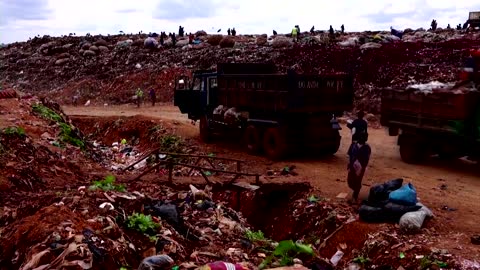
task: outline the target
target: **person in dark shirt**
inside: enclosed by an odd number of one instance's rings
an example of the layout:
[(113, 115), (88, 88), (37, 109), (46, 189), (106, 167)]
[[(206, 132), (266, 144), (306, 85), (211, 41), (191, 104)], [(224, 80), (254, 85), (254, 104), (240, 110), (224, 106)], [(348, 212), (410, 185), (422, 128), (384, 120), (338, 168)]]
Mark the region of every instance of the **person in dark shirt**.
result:
[[(362, 118), (364, 118), (364, 113), (363, 111), (359, 111), (357, 114), (357, 119), (356, 119), (351, 123), (347, 124), (347, 127), (351, 129), (353, 132), (352, 138), (352, 142), (356, 142), (358, 139), (359, 134), (368, 134), (367, 132), (368, 125), (366, 121)], [(367, 136), (366, 140), (367, 138), (368, 140), (368, 135)]]
[(353, 190), (352, 201), (355, 204), (358, 200), (359, 193), (361, 189), (363, 177), (370, 159), (371, 153), (371, 147), (366, 143), (367, 137), (367, 133), (360, 133), (358, 136), (358, 141), (351, 144), (351, 145), (348, 151), (349, 158), (349, 162), (347, 168), (348, 172), (347, 181), (349, 188)]

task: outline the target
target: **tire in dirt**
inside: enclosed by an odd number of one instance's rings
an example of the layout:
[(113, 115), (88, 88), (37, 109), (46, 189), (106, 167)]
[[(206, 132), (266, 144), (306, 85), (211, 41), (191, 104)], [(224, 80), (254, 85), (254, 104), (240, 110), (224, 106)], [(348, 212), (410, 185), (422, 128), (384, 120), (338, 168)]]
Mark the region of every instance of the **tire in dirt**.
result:
[(209, 126), (207, 116), (202, 116), (200, 119), (200, 125), (199, 123), (200, 132), (200, 136), (202, 140), (202, 141), (207, 143), (211, 141), (212, 139), (212, 132)]
[(266, 155), (269, 159), (276, 160), (283, 158), (287, 154), (288, 146), (286, 140), (286, 133), (284, 129), (279, 127), (271, 127), (266, 130), (263, 136), (263, 149)]
[(400, 146), (400, 155), (402, 160), (406, 163), (413, 164), (417, 164), (422, 162), (426, 159), (427, 155), (427, 150), (425, 146), (419, 141), (414, 138), (409, 137), (404, 137), (401, 139)]
[(244, 140), (245, 146), (249, 154), (259, 154), (262, 149), (262, 140), (261, 133), (258, 127), (255, 127), (254, 125), (250, 125), (245, 129)]

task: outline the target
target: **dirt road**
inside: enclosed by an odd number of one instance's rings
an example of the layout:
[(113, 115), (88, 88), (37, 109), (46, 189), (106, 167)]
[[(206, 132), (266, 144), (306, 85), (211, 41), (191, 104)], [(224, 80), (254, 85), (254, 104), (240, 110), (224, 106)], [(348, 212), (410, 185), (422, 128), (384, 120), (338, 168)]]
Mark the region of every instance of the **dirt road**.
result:
[[(457, 237), (459, 242), (463, 244), (467, 243), (470, 235), (480, 232), (480, 217), (477, 212), (480, 207), (480, 174), (475, 164), (470, 164), (460, 160), (447, 162), (433, 159), (422, 165), (411, 165), (403, 163), (400, 159), (396, 142), (396, 137), (389, 137), (385, 129), (375, 129), (371, 128), (369, 132), (369, 142), (372, 147), (372, 158), (365, 177), (361, 196), (367, 197), (369, 186), (395, 178), (403, 178), (405, 182), (411, 182), (417, 189), (419, 199), (433, 209), (445, 232), (464, 232)], [(225, 149), (221, 146), (215, 145), (208, 146), (214, 151), (246, 160), (255, 166), (256, 170), (264, 172), (269, 168), (281, 168), (286, 165), (296, 165), (299, 176), (295, 177), (290, 177), (289, 181), (307, 181), (319, 189), (325, 197), (335, 198), (338, 193), (349, 191), (345, 180), (347, 159), (346, 153), (349, 141), (349, 134), (346, 128), (342, 132), (343, 139), (341, 147), (335, 156), (316, 160), (309, 159), (301, 160), (291, 160), (278, 163), (273, 163), (261, 157), (250, 156), (239, 150)], [(179, 131), (183, 136), (198, 137), (198, 126), (193, 126), (187, 118), (179, 112), (177, 108), (171, 105), (162, 105), (153, 108), (149, 106), (140, 108), (124, 105), (126, 106), (92, 107), (64, 107), (64, 111), (70, 115), (111, 116), (131, 116), (139, 114), (149, 117), (179, 122)], [(438, 241), (442, 241), (443, 236), (439, 236)]]

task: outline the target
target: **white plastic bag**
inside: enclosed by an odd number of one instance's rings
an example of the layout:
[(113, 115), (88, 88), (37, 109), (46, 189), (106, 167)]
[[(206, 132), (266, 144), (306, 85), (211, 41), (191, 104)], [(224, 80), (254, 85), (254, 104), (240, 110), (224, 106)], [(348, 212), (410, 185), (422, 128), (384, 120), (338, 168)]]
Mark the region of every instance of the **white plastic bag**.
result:
[(400, 219), (399, 223), (400, 227), (400, 229), (408, 233), (414, 233), (420, 231), (424, 222), (425, 218), (429, 217), (433, 217), (433, 215), (432, 211), (422, 204), (421, 203), (417, 203), (417, 205), (422, 207), (417, 211), (405, 213)]

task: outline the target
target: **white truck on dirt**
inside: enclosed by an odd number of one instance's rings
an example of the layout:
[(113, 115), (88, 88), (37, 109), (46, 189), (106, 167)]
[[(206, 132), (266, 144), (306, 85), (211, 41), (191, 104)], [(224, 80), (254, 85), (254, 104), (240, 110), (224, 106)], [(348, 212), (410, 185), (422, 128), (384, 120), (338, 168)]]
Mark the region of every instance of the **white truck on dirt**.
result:
[(339, 133), (340, 127), (335, 117), (353, 109), (353, 77), (345, 73), (314, 75), (300, 75), (291, 70), (286, 74), (277, 74), (275, 65), (268, 64), (230, 63), (217, 65), (217, 71), (197, 71), (193, 73), (192, 84), (187, 76), (179, 79), (175, 85), (174, 104), (191, 119), (200, 122), (200, 136), (206, 143), (217, 137), (229, 137), (242, 142), (249, 153), (256, 154), (263, 153), (271, 159), (280, 159), (295, 151), (303, 153), (307, 150), (313, 150), (319, 154), (336, 154), (340, 145), (341, 137)]
[(398, 144), (400, 148), (400, 156), (405, 163), (419, 163), (425, 160), (428, 156), (437, 155), (442, 158), (449, 159), (467, 156), (471, 160), (480, 161), (480, 72), (480, 51), (471, 50), (467, 68), (468, 74), (464, 75), (461, 82), (434, 87), (436, 84), (413, 85), (407, 89), (383, 89), (381, 100), (381, 125), (388, 127), (390, 136), (398, 136)]

